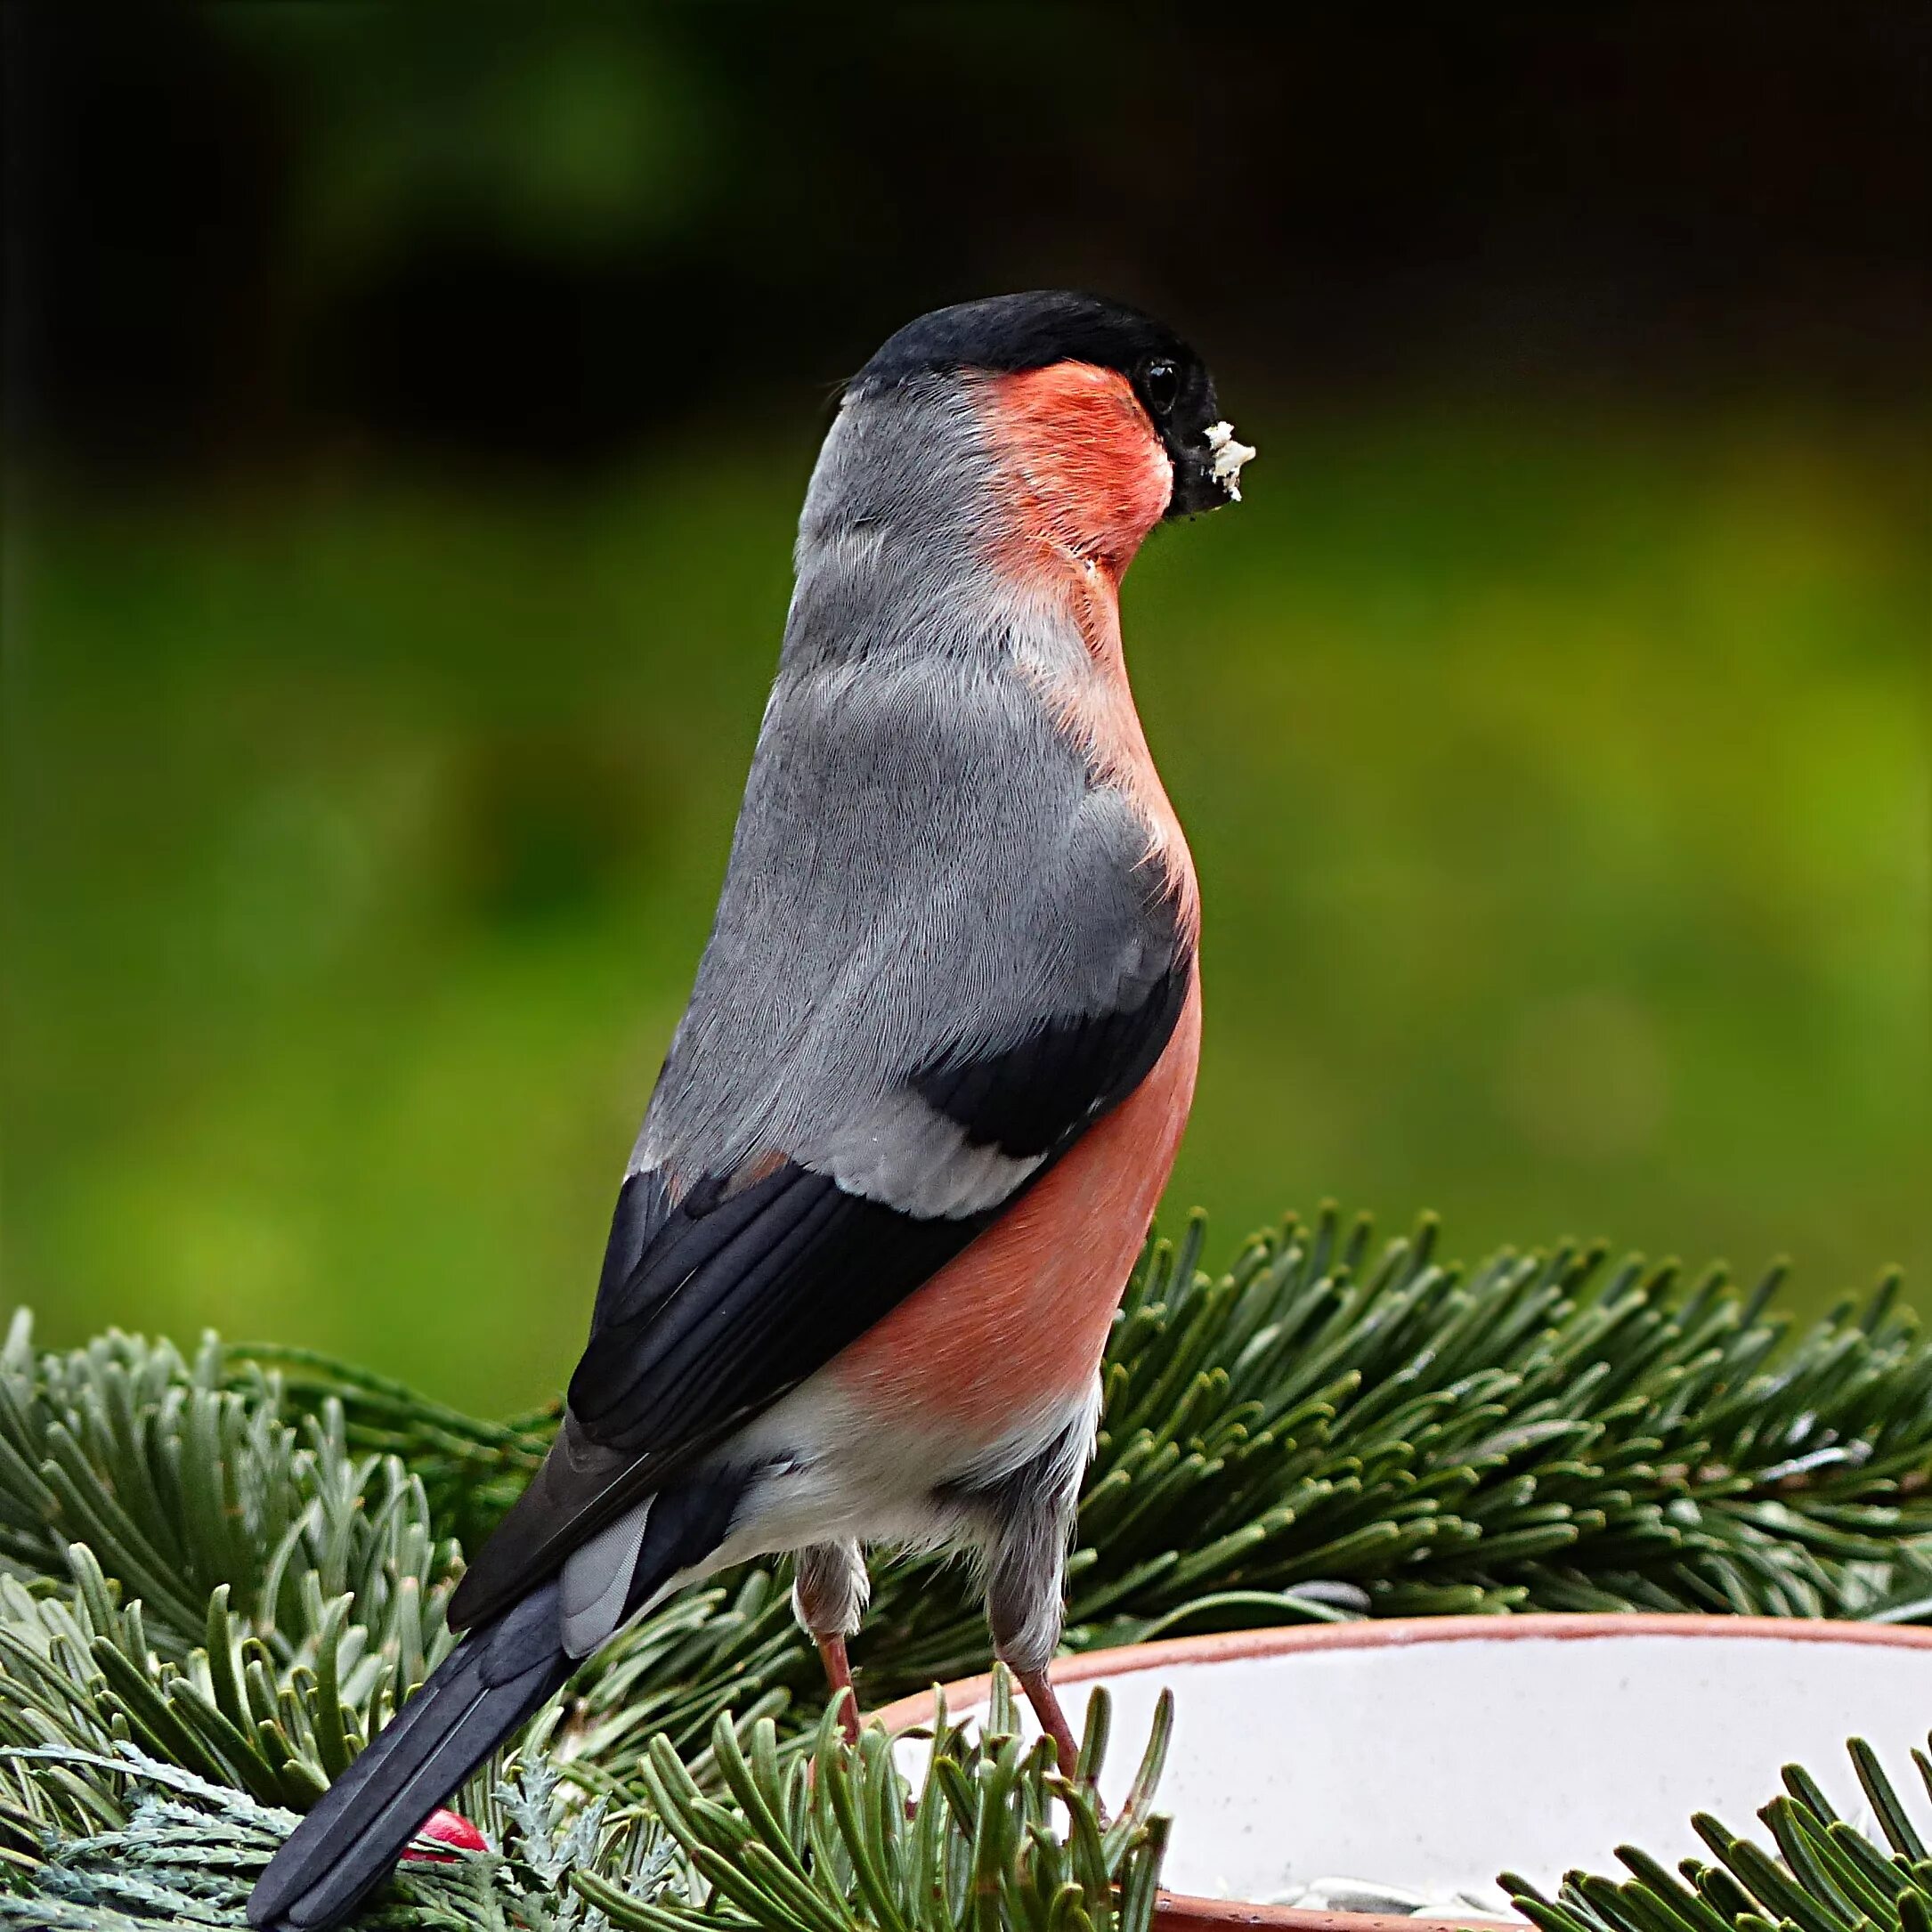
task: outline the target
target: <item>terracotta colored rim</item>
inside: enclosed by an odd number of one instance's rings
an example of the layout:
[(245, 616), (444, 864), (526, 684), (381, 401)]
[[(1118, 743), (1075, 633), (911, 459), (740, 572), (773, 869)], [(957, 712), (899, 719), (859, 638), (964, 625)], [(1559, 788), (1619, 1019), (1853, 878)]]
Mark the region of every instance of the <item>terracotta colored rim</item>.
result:
[[(1932, 1628), (1814, 1619), (1674, 1613), (1529, 1613), (1356, 1620), (1233, 1631), (1079, 1653), (1056, 1659), (1050, 1670), (1054, 1683), (1069, 1684), (1189, 1664), (1210, 1664), (1253, 1657), (1368, 1648), (1405, 1647), (1431, 1643), (1549, 1638), (1579, 1640), (1612, 1636), (1668, 1636), (1759, 1639), (1932, 1648)], [(895, 1734), (930, 1721), (934, 1693), (927, 1691), (899, 1701), (872, 1715)], [(984, 1674), (942, 1686), (949, 1710), (970, 1709), (987, 1699), (991, 1675)], [(1365, 1915), (1342, 1914), (1352, 1924)]]
[(1158, 1895), (1153, 1920), (1154, 1932), (1527, 1932), (1521, 1921), (1469, 1920), (1446, 1920), (1415, 1917), (1315, 1911), (1163, 1893)]
[[(1246, 1658), (1455, 1642), (1497, 1642), (1529, 1638), (1578, 1640), (1619, 1636), (1734, 1638), (1932, 1649), (1932, 1628), (1810, 1619), (1668, 1613), (1534, 1613), (1361, 1620), (1227, 1632), (1081, 1653), (1055, 1660), (1050, 1674), (1056, 1684), (1069, 1684), (1189, 1664), (1211, 1664)], [(1163, 1893), (1155, 1913), (1155, 1932), (1523, 1932), (1520, 1924), (1315, 1911)], [(899, 1701), (873, 1715), (894, 1735), (930, 1722), (934, 1693), (927, 1692)], [(990, 1675), (981, 1675), (942, 1686), (949, 1711), (969, 1710), (984, 1702), (990, 1692)]]

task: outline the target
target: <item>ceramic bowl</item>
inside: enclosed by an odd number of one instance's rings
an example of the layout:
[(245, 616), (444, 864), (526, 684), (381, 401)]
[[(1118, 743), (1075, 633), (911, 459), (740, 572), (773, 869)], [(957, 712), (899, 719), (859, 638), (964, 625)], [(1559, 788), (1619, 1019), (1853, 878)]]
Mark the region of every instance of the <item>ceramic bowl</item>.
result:
[[(1345, 1874), (1445, 1901), (1462, 1891), (1504, 1907), (1495, 1875), (1514, 1869), (1547, 1889), (1573, 1866), (1616, 1873), (1615, 1846), (1636, 1843), (1668, 1862), (1704, 1851), (1689, 1822), (1701, 1809), (1743, 1831), (1778, 1790), (1783, 1765), (1804, 1762), (1848, 1818), (1865, 1815), (1843, 1743), (1859, 1734), (1901, 1768), (1932, 1728), (1932, 1630), (1790, 1619), (1628, 1614), (1388, 1619), (1193, 1637), (1061, 1659), (1052, 1671), (1076, 1733), (1092, 1687), (1105, 1684), (1114, 1699), (1113, 1744), (1101, 1796), (1120, 1804), (1162, 1688), (1173, 1689), (1177, 1720), (1159, 1803), (1174, 1818), (1162, 1916), (1165, 1928), (1243, 1925), (1302, 1932), (1419, 1932), (1436, 1919), (1304, 1910), (1285, 1904), (1315, 1879)], [(950, 1714), (984, 1713), (989, 1680), (982, 1676), (946, 1687)], [(929, 1693), (881, 1714), (895, 1733), (930, 1722)], [(921, 1772), (921, 1746), (911, 1738), (899, 1746), (909, 1774)]]

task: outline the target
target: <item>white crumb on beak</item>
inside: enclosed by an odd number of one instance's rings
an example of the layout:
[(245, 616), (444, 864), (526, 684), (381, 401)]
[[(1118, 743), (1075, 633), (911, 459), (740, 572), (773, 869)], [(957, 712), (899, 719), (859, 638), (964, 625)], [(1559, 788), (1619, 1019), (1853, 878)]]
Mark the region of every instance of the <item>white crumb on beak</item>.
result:
[(1239, 477), (1242, 467), (1257, 454), (1256, 449), (1236, 441), (1231, 425), (1224, 420), (1210, 426), (1205, 432), (1205, 439), (1213, 456), (1210, 473), (1214, 480), (1224, 489), (1232, 501), (1241, 501)]

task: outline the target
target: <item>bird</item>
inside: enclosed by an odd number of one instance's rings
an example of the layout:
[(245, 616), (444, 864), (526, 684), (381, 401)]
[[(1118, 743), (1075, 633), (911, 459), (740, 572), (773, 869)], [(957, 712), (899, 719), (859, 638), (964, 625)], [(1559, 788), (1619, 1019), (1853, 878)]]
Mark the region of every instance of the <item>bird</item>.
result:
[(627, 1624), (681, 1587), (741, 1560), (791, 1553), (795, 1616), (817, 1646), (848, 1738), (858, 1723), (847, 1649), (868, 1600), (867, 1546), (965, 1552), (980, 1564), (990, 1635), (1071, 1777), (1077, 1750), (1047, 1671), (1062, 1634), (1064, 1573), (1080, 1483), (1097, 1434), (1102, 1351), (1190, 1112), (1200, 1041), (1199, 889), (1185, 836), (1150, 756), (1124, 660), (1118, 593), (1124, 571), (1155, 526), (1238, 500), (1245, 461), (1202, 359), (1172, 329), (1117, 301), (1043, 289), (938, 308), (898, 329), (842, 388), (805, 494), (779, 662), (754, 751), (714, 923), (620, 1187), (583, 1352), (548, 1458), (459, 1579), (447, 1612), (461, 1640), (293, 1831), (259, 1876), (247, 1910), (257, 1932), (311, 1932), (337, 1924), (384, 1879), (434, 1807)]

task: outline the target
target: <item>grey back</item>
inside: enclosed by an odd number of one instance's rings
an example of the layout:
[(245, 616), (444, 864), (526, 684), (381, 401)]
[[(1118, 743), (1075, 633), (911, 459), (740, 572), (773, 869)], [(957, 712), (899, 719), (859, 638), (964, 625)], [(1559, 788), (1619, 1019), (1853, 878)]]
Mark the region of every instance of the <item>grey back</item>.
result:
[(777, 1153), (813, 1166), (889, 1124), (911, 1074), (948, 1056), (1003, 1051), (1050, 1022), (1133, 1004), (1175, 959), (1174, 921), (1143, 824), (1118, 789), (1097, 780), (1043, 699), (1043, 681), (1083, 669), (1085, 648), (1072, 621), (986, 561), (1005, 526), (996, 458), (984, 442), (969, 377), (923, 376), (881, 394), (849, 394), (826, 440), (807, 497), (782, 659), (749, 777), (716, 922), (631, 1163), (692, 1179)]

